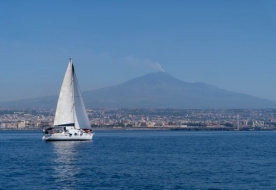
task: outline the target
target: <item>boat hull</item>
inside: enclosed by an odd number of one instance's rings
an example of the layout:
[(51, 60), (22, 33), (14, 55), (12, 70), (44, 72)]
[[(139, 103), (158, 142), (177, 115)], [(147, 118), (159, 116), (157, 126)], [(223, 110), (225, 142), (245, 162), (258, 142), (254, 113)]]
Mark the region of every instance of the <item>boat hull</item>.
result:
[(47, 141), (91, 141), (93, 137), (94, 134), (92, 133), (84, 133), (81, 135), (77, 134), (79, 135), (75, 135), (71, 134), (73, 135), (61, 133), (59, 134), (45, 134), (43, 135), (42, 140)]

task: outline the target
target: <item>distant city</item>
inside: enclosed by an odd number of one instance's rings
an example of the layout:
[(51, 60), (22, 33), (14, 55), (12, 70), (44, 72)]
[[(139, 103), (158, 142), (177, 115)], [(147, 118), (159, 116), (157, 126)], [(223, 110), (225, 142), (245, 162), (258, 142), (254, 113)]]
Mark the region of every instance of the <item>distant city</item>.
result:
[[(228, 131), (241, 130), (276, 130), (276, 109), (92, 109), (94, 110), (88, 109), (87, 111), (92, 128), (96, 130), (112, 129), (115, 130), (192, 130), (223, 130)], [(0, 110), (0, 130), (40, 130), (47, 127), (53, 126), (55, 110), (54, 109), (32, 110), (26, 110), (22, 109), (18, 110), (12, 109), (1, 109)]]

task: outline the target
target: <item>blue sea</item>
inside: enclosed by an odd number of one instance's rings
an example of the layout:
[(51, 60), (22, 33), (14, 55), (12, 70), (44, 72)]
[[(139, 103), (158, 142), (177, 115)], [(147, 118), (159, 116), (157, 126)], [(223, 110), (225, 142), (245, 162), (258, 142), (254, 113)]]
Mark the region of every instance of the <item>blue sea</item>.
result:
[(97, 131), (91, 142), (45, 142), (41, 140), (42, 133), (35, 131), (0, 131), (0, 189), (120, 189), (135, 189), (139, 190), (146, 189), (227, 189), (276, 189), (276, 132), (197, 132), (175, 131)]

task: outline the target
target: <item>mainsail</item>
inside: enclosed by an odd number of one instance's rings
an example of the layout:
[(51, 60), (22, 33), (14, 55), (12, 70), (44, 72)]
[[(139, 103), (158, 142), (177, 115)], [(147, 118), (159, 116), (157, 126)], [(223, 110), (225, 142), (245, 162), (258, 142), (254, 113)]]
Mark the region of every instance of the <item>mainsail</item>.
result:
[(55, 126), (75, 126), (76, 129), (88, 129), (90, 128), (90, 124), (88, 118), (82, 98), (81, 93), (76, 75), (72, 61), (72, 59), (70, 59), (65, 75), (62, 85), (59, 97), (55, 116), (54, 125)]

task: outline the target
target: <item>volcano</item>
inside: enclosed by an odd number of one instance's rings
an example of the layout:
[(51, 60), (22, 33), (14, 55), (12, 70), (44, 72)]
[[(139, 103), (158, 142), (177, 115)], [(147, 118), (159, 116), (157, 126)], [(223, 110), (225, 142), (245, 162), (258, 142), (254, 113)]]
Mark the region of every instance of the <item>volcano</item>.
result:
[(158, 72), (154, 73), (151, 73), (141, 77), (135, 78), (119, 85), (86, 92), (83, 93), (85, 103), (90, 107), (104, 107), (127, 108), (189, 108), (193, 109), (196, 108), (200, 109), (221, 108), (267, 108), (276, 107), (276, 102), (259, 98), (244, 94), (229, 91), (218, 88), (214, 86), (202, 83), (188, 83), (180, 80), (165, 72)]
[[(86, 91), (82, 93), (85, 105), (90, 108), (172, 108), (195, 109), (232, 108), (276, 108), (276, 102), (240, 93), (228, 91), (214, 86), (202, 83), (188, 83), (180, 80), (165, 72), (155, 72), (139, 77), (133, 79), (118, 85), (90, 91)], [(55, 108), (58, 96), (47, 96), (49, 97), (44, 97), (6, 102), (0, 103), (0, 107), (21, 108)]]

